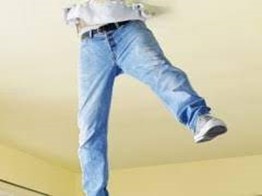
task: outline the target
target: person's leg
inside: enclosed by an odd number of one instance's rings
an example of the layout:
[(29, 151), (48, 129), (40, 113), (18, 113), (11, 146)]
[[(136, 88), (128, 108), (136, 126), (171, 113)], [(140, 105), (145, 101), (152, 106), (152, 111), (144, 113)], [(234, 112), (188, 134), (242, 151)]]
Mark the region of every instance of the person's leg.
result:
[(119, 73), (119, 68), (115, 66), (111, 51), (108, 45), (105, 34), (98, 34), (91, 38), (86, 38), (81, 42), (80, 51), (80, 61), (78, 69), (78, 116), (78, 126), (80, 131), (79, 136), (79, 145), (78, 152), (82, 173), (82, 183), (85, 194), (89, 196), (108, 196), (107, 186), (108, 178), (107, 136), (108, 120), (110, 109), (111, 98), (115, 76)]
[(153, 34), (147, 27), (143, 21), (132, 21), (132, 22), (119, 29), (115, 33), (115, 39), (118, 44), (116, 50), (117, 58), (117, 62), (123, 71), (148, 85), (160, 98), (167, 107), (168, 109), (178, 121), (185, 125), (194, 133), (195, 131), (197, 118), (202, 115), (210, 112), (211, 108), (207, 106), (205, 100), (200, 96), (197, 93), (192, 87), (185, 72), (178, 68), (173, 66), (165, 56)]

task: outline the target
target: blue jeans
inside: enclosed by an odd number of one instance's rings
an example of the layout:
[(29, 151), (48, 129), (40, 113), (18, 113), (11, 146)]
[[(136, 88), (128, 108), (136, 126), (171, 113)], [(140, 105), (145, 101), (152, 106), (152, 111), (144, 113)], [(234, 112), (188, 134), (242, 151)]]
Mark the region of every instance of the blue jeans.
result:
[(107, 130), (108, 132), (108, 119), (110, 108), (112, 92), (114, 81), (117, 76), (123, 73), (128, 74), (149, 86), (153, 91), (167, 107), (173, 116), (190, 130), (194, 130), (196, 118), (200, 115), (207, 113), (211, 110), (206, 104), (204, 99), (200, 97), (192, 87), (185, 72), (178, 68), (173, 66), (165, 56), (152, 32), (142, 20), (133, 20), (132, 21), (114, 30), (98, 33), (91, 37), (84, 38), (81, 42), (80, 51), (80, 61), (78, 69), (78, 96), (79, 100), (78, 107), (78, 111), (79, 143), (78, 154), (82, 171), (82, 183), (85, 194), (89, 196), (109, 196), (107, 188), (108, 178)]

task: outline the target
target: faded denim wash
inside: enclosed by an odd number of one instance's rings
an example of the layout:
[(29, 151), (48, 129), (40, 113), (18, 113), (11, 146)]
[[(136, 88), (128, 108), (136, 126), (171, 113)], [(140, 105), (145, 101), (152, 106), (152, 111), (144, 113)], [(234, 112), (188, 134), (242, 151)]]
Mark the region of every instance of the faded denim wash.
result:
[(89, 196), (108, 196), (107, 184), (109, 179), (108, 162), (107, 136), (108, 128), (108, 120), (113, 86), (115, 78), (119, 75), (125, 73), (148, 85), (166, 106), (173, 116), (181, 123), (193, 132), (196, 119), (199, 115), (207, 113), (211, 110), (206, 104), (204, 99), (198, 95), (191, 85), (185, 72), (171, 64), (164, 54), (152, 32), (146, 25), (144, 21), (138, 20), (133, 20), (117, 29), (106, 32), (101, 32), (91, 37), (87, 37), (81, 40), (80, 49), (80, 60), (78, 70), (78, 96), (79, 100), (78, 107), (78, 111), (79, 143), (78, 154), (82, 171), (82, 183), (85, 194)]

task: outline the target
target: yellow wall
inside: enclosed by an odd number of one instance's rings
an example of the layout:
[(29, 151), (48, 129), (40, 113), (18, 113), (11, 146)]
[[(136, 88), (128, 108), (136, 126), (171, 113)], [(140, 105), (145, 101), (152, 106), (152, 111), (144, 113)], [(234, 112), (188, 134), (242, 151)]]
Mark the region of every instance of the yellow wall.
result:
[(81, 178), (81, 174), (78, 173), (76, 176), (75, 181), (76, 179), (76, 187), (75, 196), (84, 196), (84, 194), (82, 188)]
[(44, 192), (50, 194), (54, 196), (75, 196), (76, 190), (76, 183), (77, 185), (76, 179), (79, 175), (57, 166), (48, 163), (27, 154), (13, 149), (2, 146), (0, 146), (0, 178), (21, 185)]
[[(256, 156), (243, 157), (224, 159), (196, 162), (156, 166), (141, 168), (118, 170), (111, 170), (110, 177), (109, 189), (112, 196), (171, 196), (175, 195), (184, 196), (252, 196), (262, 194), (262, 155)], [(19, 184), (57, 196), (83, 196), (81, 184), (81, 175), (48, 163), (22, 152), (2, 146), (0, 146), (0, 178)]]
[(205, 161), (180, 164), (155, 166), (155, 167), (140, 168), (124, 170), (112, 171), (110, 186), (112, 196), (253, 196), (262, 194), (262, 155), (256, 156), (234, 158), (217, 160)]

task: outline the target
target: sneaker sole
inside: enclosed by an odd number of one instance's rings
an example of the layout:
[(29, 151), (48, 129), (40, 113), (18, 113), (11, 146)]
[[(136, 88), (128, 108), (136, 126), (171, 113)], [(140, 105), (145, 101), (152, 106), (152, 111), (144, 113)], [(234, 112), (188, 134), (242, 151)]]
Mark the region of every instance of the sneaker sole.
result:
[(213, 127), (213, 128), (209, 130), (207, 134), (201, 137), (195, 139), (196, 144), (197, 143), (201, 143), (204, 142), (209, 141), (227, 132), (227, 128), (224, 126), (216, 126), (218, 127)]

